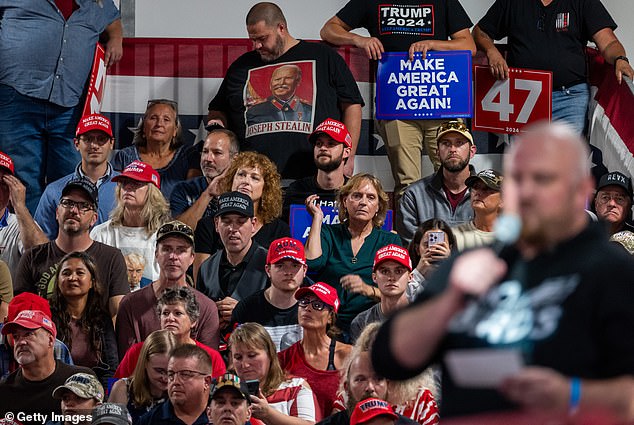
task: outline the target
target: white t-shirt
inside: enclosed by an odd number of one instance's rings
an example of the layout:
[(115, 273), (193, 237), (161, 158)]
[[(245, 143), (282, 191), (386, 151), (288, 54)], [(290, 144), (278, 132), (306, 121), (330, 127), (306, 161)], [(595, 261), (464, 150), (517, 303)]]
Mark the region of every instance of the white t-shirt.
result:
[(138, 227), (116, 226), (109, 220), (94, 227), (90, 234), (92, 239), (119, 249), (127, 260), (129, 255), (133, 253), (141, 255), (145, 260), (145, 267), (143, 273), (143, 280), (141, 286), (158, 279), (160, 271), (159, 265), (155, 260), (156, 232), (148, 236), (144, 227)]

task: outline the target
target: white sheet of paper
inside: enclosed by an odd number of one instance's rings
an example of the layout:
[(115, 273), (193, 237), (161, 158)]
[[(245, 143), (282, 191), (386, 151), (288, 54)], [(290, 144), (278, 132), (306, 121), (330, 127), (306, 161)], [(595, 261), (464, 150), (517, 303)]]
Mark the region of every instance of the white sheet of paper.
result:
[(523, 367), (523, 360), (520, 352), (516, 349), (466, 349), (462, 350), (450, 350), (445, 356), (445, 362), (453, 380), (457, 386), (475, 388), (497, 388), (504, 379), (519, 372)]

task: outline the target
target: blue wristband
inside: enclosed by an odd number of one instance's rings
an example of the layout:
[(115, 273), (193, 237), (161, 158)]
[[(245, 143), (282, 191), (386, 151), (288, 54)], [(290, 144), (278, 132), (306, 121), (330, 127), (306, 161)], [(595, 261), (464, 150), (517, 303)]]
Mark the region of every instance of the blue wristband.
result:
[(572, 377), (570, 381), (570, 393), (569, 410), (570, 414), (574, 414), (578, 410), (580, 402), (581, 396), (581, 379), (578, 377)]

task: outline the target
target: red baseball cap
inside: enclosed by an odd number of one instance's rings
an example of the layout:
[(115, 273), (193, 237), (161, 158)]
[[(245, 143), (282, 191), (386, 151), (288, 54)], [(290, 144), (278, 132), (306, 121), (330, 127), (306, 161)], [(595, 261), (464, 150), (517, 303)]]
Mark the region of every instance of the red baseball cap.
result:
[(337, 312), (339, 307), (340, 303), (337, 292), (334, 288), (327, 284), (323, 282), (318, 282), (308, 287), (303, 287), (298, 289), (295, 294), (295, 298), (298, 300), (302, 298), (308, 294), (313, 294), (319, 299), (331, 307), (332, 307), (335, 313)]
[(158, 188), (160, 189), (160, 177), (157, 171), (153, 167), (146, 163), (139, 160), (135, 160), (126, 166), (124, 170), (118, 175), (110, 179), (115, 182), (119, 181), (123, 178), (129, 178), (137, 181), (154, 184)]
[(37, 310), (24, 310), (19, 313), (15, 319), (4, 324), (2, 328), (2, 335), (12, 334), (18, 327), (34, 330), (39, 328), (43, 328), (49, 332), (55, 337), (57, 332), (55, 325), (51, 319), (44, 312)]
[(306, 265), (306, 260), (304, 246), (301, 241), (288, 237), (283, 237), (275, 240), (270, 244), (266, 260), (266, 264), (274, 264), (286, 258), (291, 259), (304, 265)]
[(6, 169), (13, 175), (15, 175), (15, 172), (13, 160), (9, 156), (4, 153), (0, 151), (0, 167), (4, 167)]
[(80, 120), (76, 130), (76, 137), (89, 131), (98, 130), (103, 132), (107, 134), (111, 137), (113, 136), (112, 128), (110, 120), (104, 116), (99, 114), (94, 114), (85, 116)]
[(374, 258), (373, 270), (375, 270), (377, 266), (383, 262), (390, 260), (395, 261), (407, 268), (411, 273), (412, 269), (412, 265), (409, 253), (406, 249), (394, 244), (390, 244), (378, 250), (377, 251)]
[(357, 403), (350, 418), (350, 425), (358, 425), (367, 422), (375, 417), (383, 415), (388, 416), (393, 419), (397, 419), (398, 417), (388, 402), (377, 398), (368, 398)]
[(309, 142), (313, 144), (316, 142), (317, 137), (321, 134), (326, 134), (334, 140), (345, 145), (346, 147), (351, 148), (352, 144), (351, 136), (346, 127), (342, 122), (329, 118), (319, 124), (319, 125), (309, 137)]
[(50, 318), (52, 316), (48, 300), (33, 293), (27, 292), (23, 292), (13, 297), (11, 301), (9, 302), (8, 307), (7, 321), (13, 321), (22, 310), (40, 310)]

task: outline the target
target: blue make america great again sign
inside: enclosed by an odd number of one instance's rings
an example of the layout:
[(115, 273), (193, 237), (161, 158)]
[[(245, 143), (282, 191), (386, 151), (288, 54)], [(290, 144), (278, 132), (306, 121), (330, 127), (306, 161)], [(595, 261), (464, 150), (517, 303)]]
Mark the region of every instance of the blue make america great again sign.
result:
[(376, 87), (376, 119), (438, 119), (462, 117), (471, 117), (473, 105), (472, 96), (472, 59), (470, 51), (451, 51), (441, 52), (427, 52), (426, 58), (422, 59), (421, 53), (416, 53), (411, 62), (407, 52), (384, 52), (378, 65)]

